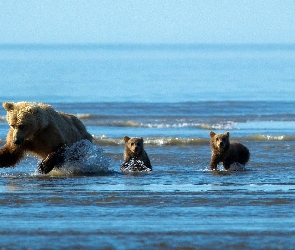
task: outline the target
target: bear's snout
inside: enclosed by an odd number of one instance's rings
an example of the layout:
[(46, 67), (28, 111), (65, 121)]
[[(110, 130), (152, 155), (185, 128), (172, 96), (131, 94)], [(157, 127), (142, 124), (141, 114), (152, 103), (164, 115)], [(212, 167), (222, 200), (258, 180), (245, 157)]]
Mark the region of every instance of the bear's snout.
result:
[(19, 145), (24, 141), (21, 139), (16, 139), (12, 141), (14, 142), (13, 143), (17, 145)]
[(21, 144), (20, 140), (14, 140), (13, 143), (17, 145), (20, 145)]
[(18, 133), (17, 132), (16, 130), (13, 136), (13, 142), (15, 145), (19, 145), (23, 143), (24, 139), (23, 136), (22, 136)]
[(226, 143), (222, 141), (220, 141), (218, 145), (217, 143), (219, 149), (224, 149), (226, 147)]
[(131, 148), (131, 151), (135, 154), (139, 154), (140, 152), (140, 147), (139, 146), (135, 146)]

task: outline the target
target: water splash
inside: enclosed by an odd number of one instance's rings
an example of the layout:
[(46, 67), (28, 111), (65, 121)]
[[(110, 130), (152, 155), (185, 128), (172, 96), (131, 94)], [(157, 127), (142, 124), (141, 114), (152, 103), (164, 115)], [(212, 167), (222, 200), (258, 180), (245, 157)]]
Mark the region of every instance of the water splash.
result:
[(232, 164), (231, 163), (229, 170), (230, 171), (247, 171), (246, 167), (244, 165), (237, 162), (236, 162)]
[(66, 148), (65, 157), (65, 162), (61, 168), (55, 168), (48, 174), (53, 175), (99, 175), (108, 174), (114, 172), (110, 168), (110, 159), (106, 157), (103, 153), (103, 149), (98, 147), (87, 140), (81, 140), (70, 147)]
[(146, 167), (143, 161), (137, 159), (131, 158), (128, 162), (124, 162), (121, 166), (120, 168), (122, 172), (148, 172), (153, 171), (150, 168)]

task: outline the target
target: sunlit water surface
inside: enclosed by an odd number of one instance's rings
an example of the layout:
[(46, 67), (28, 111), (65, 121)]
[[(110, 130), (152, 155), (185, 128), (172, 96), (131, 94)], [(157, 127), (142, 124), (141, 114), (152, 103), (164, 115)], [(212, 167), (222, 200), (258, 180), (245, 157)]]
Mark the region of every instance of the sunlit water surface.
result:
[[(0, 61), (1, 101), (40, 101), (49, 103), (57, 110), (77, 115), (95, 138), (94, 145), (85, 143), (80, 146), (82, 158), (79, 162), (72, 163), (66, 162), (61, 169), (55, 169), (48, 175), (37, 174), (37, 166), (40, 160), (29, 155), (14, 168), (0, 169), (0, 220), (0, 247), (7, 249), (293, 249), (295, 244), (295, 169), (294, 165), (295, 143), (295, 97), (294, 93), (295, 73), (294, 46), (264, 46), (233, 47), (229, 46), (153, 47), (29, 47), (7, 47), (1, 47)], [(248, 147), (251, 153), (251, 158), (245, 169), (238, 171), (225, 171), (220, 165), (218, 171), (209, 171), (211, 151), (209, 145), (209, 134), (211, 130), (219, 134), (229, 130), (231, 140), (239, 141)], [(120, 172), (124, 148), (123, 139), (124, 135), (144, 137), (146, 150), (153, 166), (153, 172), (128, 174)], [(4, 109), (0, 109), (0, 147), (4, 145), (8, 128)], [(15, 84), (20, 87), (16, 93)]]

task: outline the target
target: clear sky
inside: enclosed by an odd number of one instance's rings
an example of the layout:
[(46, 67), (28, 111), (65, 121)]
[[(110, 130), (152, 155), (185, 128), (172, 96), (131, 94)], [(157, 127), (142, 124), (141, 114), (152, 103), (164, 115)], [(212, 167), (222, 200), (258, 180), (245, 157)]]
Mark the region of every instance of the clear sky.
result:
[(295, 0), (95, 0), (0, 0), (0, 44), (7, 43), (124, 43), (152, 44), (161, 43), (295, 43)]

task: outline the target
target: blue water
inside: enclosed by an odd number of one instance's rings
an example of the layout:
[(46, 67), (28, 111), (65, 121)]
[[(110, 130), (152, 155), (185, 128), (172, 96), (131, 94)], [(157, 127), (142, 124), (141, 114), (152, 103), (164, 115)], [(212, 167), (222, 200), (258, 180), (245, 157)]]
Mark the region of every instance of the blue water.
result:
[(294, 101), (294, 83), (295, 49), (294, 45), (260, 45), (230, 46), (226, 45), (214, 46), (147, 46), (86, 46), (0, 46), (0, 69), (1, 97), (16, 100), (27, 100), (49, 102), (61, 101), (66, 102), (157, 102), (216, 101), (247, 101), (251, 100), (270, 101)]
[[(39, 159), (28, 154), (16, 167), (0, 169), (0, 202), (1, 206), (0, 247), (7, 249), (171, 249), (292, 249), (295, 244), (295, 215), (294, 211), (295, 177), (294, 157), (295, 151), (295, 45), (177, 45), (173, 46), (93, 45), (53, 45), (1, 45), (0, 50), (0, 101), (29, 101), (50, 103), (56, 110), (74, 114), (80, 118), (95, 139), (94, 144), (83, 147), (84, 160), (74, 165), (68, 163), (48, 175), (41, 175), (36, 172)], [(219, 171), (211, 172), (209, 168), (211, 152), (209, 145), (209, 131), (220, 133), (230, 131), (230, 140), (239, 141), (249, 148), (252, 156), (245, 171), (226, 171), (219, 165)], [(123, 159), (124, 144), (123, 139), (125, 135), (143, 137), (146, 150), (153, 166), (153, 172), (142, 174), (122, 174), (119, 169)], [(0, 108), (0, 147), (4, 145), (9, 127), (5, 118), (5, 110)]]

